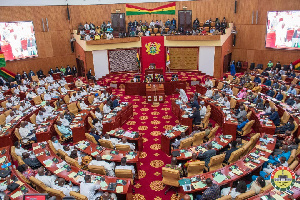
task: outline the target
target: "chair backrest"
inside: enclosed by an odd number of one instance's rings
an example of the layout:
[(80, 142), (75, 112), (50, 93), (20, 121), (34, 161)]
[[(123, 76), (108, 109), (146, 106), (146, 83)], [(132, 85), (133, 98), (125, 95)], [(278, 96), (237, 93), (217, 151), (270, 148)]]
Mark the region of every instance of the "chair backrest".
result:
[(67, 153), (60, 149), (57, 150), (57, 155), (60, 156), (64, 161), (66, 156), (67, 158), (68, 154)]
[(232, 199), (231, 195), (228, 195), (224, 196), (220, 198), (216, 199), (219, 200), (231, 200)]
[(2, 108), (6, 108), (6, 103), (9, 101), (7, 100), (2, 102), (1, 101), (1, 106)]
[(193, 146), (197, 146), (203, 143), (203, 140), (205, 136), (205, 131), (200, 131), (202, 132), (198, 132), (194, 134), (193, 139)]
[(243, 148), (240, 148), (233, 152), (231, 154), (230, 158), (228, 159), (228, 163), (232, 163), (238, 161), (236, 160), (240, 159), (241, 156), (245, 150), (244, 146)]
[(242, 200), (247, 199), (255, 195), (256, 194), (254, 190), (250, 190), (246, 192), (239, 195), (234, 199), (236, 200)]
[(22, 138), (19, 132), (19, 129), (17, 128), (15, 128), (15, 132), (14, 130), (15, 135), (19, 141), (23, 139)]
[(55, 130), (58, 135), (60, 139), (60, 141), (64, 141), (63, 134), (58, 130), (60, 129), (58, 129), (56, 124), (54, 124), (54, 126)]
[(53, 188), (48, 187), (47, 186), (46, 191), (50, 196), (55, 196), (57, 199), (61, 199), (65, 197), (64, 193), (60, 190), (53, 189)]
[(98, 144), (98, 143), (93, 136), (88, 133), (85, 133), (85, 135), (88, 141), (89, 140), (91, 142), (95, 143), (93, 144)]
[(7, 118), (8, 115), (10, 115), (10, 112), (13, 110), (10, 109), (6, 111), (5, 110), (4, 114)]
[(232, 108), (232, 109), (236, 107), (236, 105), (237, 101), (233, 98), (231, 98), (230, 103), (230, 108)]
[(35, 104), (36, 105), (40, 105), (42, 102), (41, 96), (37, 95), (39, 96), (35, 96), (33, 99), (33, 100)]
[(210, 112), (211, 110), (211, 106), (209, 104), (206, 108), (206, 113)]
[(287, 97), (287, 96), (286, 92), (282, 92), (283, 97), (282, 102), (286, 102), (285, 101)]
[(293, 135), (298, 128), (299, 124), (295, 121), (293, 122), (295, 127), (294, 128), (291, 132), (291, 135)]
[(53, 145), (52, 141), (50, 140), (48, 140), (49, 147), (56, 155), (58, 153), (54, 146)]
[(210, 161), (208, 165), (209, 167), (209, 171), (213, 171), (218, 169), (222, 167), (222, 164), (225, 158), (225, 154), (221, 154), (219, 155), (218, 155), (211, 157)]
[(273, 188), (272, 184), (267, 184), (265, 187), (261, 188), (260, 193), (264, 193), (264, 192), (269, 190)]
[(179, 149), (182, 149), (191, 147), (193, 142), (193, 137), (188, 137), (190, 138), (187, 138), (181, 141), (179, 147)]
[(90, 113), (93, 119), (97, 118), (94, 112), (92, 111), (90, 111)]
[(101, 103), (99, 107), (100, 110), (103, 111), (104, 103)]
[(228, 80), (231, 81), (233, 80), (233, 76), (232, 75), (228, 75)]
[(104, 166), (89, 165), (88, 164), (88, 169), (90, 172), (102, 175), (106, 175), (106, 172)]
[(288, 162), (289, 165), (293, 162), (296, 157), (296, 149), (293, 149), (291, 152), (291, 154), (287, 162)]
[(253, 142), (252, 141), (248, 141), (245, 145), (244, 143), (243, 149), (244, 147), (244, 151), (241, 156), (243, 156), (247, 154), (251, 149), (252, 144)]
[(66, 156), (65, 159), (66, 162), (71, 165), (78, 168), (82, 168), (81, 167), (78, 162), (78, 161), (74, 159), (69, 157), (70, 156)]
[(133, 179), (133, 177), (132, 170), (128, 169), (115, 169), (115, 176), (119, 178), (128, 178)]
[(0, 125), (4, 126), (6, 123), (6, 116), (3, 114), (1, 114), (0, 117)]
[(31, 123), (36, 124), (36, 114), (33, 114), (30, 118)]
[(180, 178), (180, 174), (179, 170), (172, 169), (170, 168), (162, 167), (162, 174), (163, 178), (162, 180), (163, 184), (172, 186), (177, 187), (179, 187), (179, 182), (178, 182)]
[(223, 87), (224, 83), (223, 82), (219, 82), (217, 88), (217, 89), (221, 90)]
[(38, 82), (39, 82), (38, 76), (36, 74), (35, 76), (31, 76), (32, 81), (35, 82), (33, 81)]
[(209, 113), (206, 113), (202, 122), (203, 128), (206, 128), (208, 126), (209, 120), (211, 113), (212, 112), (207, 112)]
[(251, 131), (251, 129), (255, 122), (255, 120), (251, 120), (250, 122), (246, 123), (246, 125), (244, 126), (242, 130), (243, 130), (242, 136), (244, 136), (250, 133)]
[(92, 104), (94, 100), (95, 96), (94, 95), (90, 95), (89, 97), (88, 95), (88, 100), (89, 104)]
[(114, 149), (114, 147), (111, 141), (107, 140), (99, 139), (98, 142), (99, 140), (100, 145), (106, 148), (110, 149)]
[(67, 105), (69, 111), (75, 115), (78, 113), (78, 109), (76, 105), (76, 102), (73, 102)]
[(85, 196), (79, 193), (72, 191), (70, 191), (70, 196), (74, 197), (75, 198), (77, 199), (75, 200), (87, 200), (89, 199)]
[(38, 192), (43, 193), (45, 192), (47, 187), (44, 183), (32, 176), (28, 179), (31, 181), (31, 182), (35, 187)]
[(299, 162), (298, 160), (294, 160), (289, 166), (290, 169), (293, 170), (298, 166)]
[(76, 104), (78, 109), (81, 110), (82, 110), (81, 105), (80, 107), (80, 102), (78, 100), (77, 104)]
[(70, 103), (70, 99), (69, 95), (65, 95), (63, 99), (66, 104)]
[(92, 129), (93, 127), (94, 129), (93, 121), (91, 117), (88, 117), (88, 123)]
[(196, 162), (192, 162), (188, 163), (187, 171), (188, 173), (188, 177), (194, 176), (200, 174), (204, 173), (203, 172), (203, 170), (205, 166), (205, 162), (203, 161), (194, 161)]
[(125, 151), (130, 151), (130, 147), (131, 146), (127, 145), (116, 144), (115, 146), (116, 150)]
[(252, 113), (252, 111), (249, 111), (246, 116), (248, 120), (250, 120)]
[(15, 146), (11, 146), (11, 155), (14, 161), (18, 160), (17, 159), (17, 154), (15, 152)]
[(217, 123), (213, 129), (212, 127), (212, 129), (207, 137), (209, 140), (210, 142), (213, 138), (214, 139), (216, 133), (219, 127), (219, 126)]

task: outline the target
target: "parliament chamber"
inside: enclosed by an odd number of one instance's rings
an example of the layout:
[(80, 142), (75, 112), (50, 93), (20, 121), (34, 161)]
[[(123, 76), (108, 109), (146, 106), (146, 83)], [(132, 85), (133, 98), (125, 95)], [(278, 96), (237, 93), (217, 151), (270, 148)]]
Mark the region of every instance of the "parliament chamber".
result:
[(104, 200), (245, 200), (300, 199), (300, 53), (300, 7), (299, 0), (284, 1), (254, 0), (202, 0), (184, 1), (153, 0), (143, 1), (137, 0), (123, 1), (119, 0), (33, 1), (13, 0), (0, 4), (0, 198), (7, 200), (51, 199)]

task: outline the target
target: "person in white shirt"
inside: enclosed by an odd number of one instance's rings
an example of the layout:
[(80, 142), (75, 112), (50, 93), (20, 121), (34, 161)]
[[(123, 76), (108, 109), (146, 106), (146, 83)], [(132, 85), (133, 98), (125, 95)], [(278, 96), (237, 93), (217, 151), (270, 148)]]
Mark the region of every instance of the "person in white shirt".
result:
[(247, 190), (247, 183), (246, 185), (245, 181), (239, 181), (236, 187), (237, 188), (227, 187), (228, 188), (223, 188), (221, 191), (221, 195), (224, 196), (230, 195), (232, 200), (233, 199), (234, 199), (239, 195), (246, 192)]
[(85, 88), (81, 88), (81, 96), (83, 96), (83, 97), (87, 95), (88, 93), (83, 89)]
[[(103, 93), (102, 92), (100, 98), (103, 99), (104, 98), (108, 98), (108, 94), (106, 90), (104, 90)], [(94, 86), (94, 88), (95, 88), (95, 87)]]
[(45, 118), (42, 111), (39, 111), (38, 115), (36, 117), (36, 124), (39, 124), (43, 123)]
[(70, 192), (73, 191), (77, 192), (79, 191), (79, 187), (77, 186), (72, 186), (64, 184), (66, 183), (65, 179), (61, 178), (58, 178), (57, 182), (58, 183), (54, 185), (53, 188), (54, 189), (61, 191), (65, 194), (63, 195), (70, 196)]
[(213, 89), (212, 91), (211, 87), (208, 87), (208, 88), (205, 94), (206, 97), (211, 98), (213, 94)]
[(44, 107), (46, 111), (48, 114), (52, 114), (54, 110), (55, 109), (51, 106), (49, 101), (47, 101), (45, 107)]
[(32, 91), (31, 91), (27, 93), (26, 97), (27, 99), (31, 99), (35, 97), (36, 96), (38, 96)]
[(71, 126), (70, 125), (69, 119), (68, 121), (64, 116), (64, 114), (60, 114), (60, 120), (63, 126), (67, 127)]
[(206, 87), (213, 87), (213, 85), (212, 81), (208, 78), (207, 78), (204, 85)]
[(126, 165), (126, 157), (122, 157), (121, 160), (121, 165), (120, 166), (116, 166), (115, 169), (127, 169), (131, 170), (133, 175), (135, 176), (135, 170), (133, 165)]
[(23, 148), (22, 147), (19, 141), (17, 141), (14, 143), (15, 149), (16, 156), (17, 155), (21, 157), (22, 157), (22, 154), (25, 153), (29, 153), (31, 158), (35, 158), (35, 154), (34, 154), (31, 152)]
[(30, 131), (34, 131), (36, 127), (35, 128), (35, 124), (30, 123), (32, 122), (24, 121), (26, 125), (26, 129), (27, 127)]
[(0, 91), (0, 100), (3, 100), (5, 98), (2, 91)]
[(55, 136), (53, 136), (51, 140), (52, 140), (52, 143), (55, 149), (57, 150), (61, 149), (59, 150), (64, 150), (63, 147), (65, 147), (61, 144), (59, 142)]
[(20, 92), (19, 88), (15, 88), (14, 90), (14, 94), (15, 94), (19, 95), (20, 93)]
[(297, 98), (295, 99), (296, 103), (291, 107), (294, 109), (300, 111), (300, 98)]
[(6, 108), (11, 108), (13, 105), (12, 101), (13, 100), (9, 99), (6, 104)]
[(103, 111), (102, 113), (99, 107), (96, 107), (95, 112), (95, 117), (96, 115), (97, 119), (102, 120), (103, 118)]
[(82, 95), (80, 91), (79, 90), (76, 94), (76, 99), (78, 100), (82, 98)]
[(96, 160), (92, 160), (89, 164), (89, 165), (102, 166), (105, 168), (106, 174), (106, 175), (111, 176), (115, 176), (114, 170), (115, 166), (115, 163), (113, 162), (109, 163), (105, 161), (103, 161), (101, 155), (97, 155), (96, 158)]
[(46, 92), (46, 91), (45, 87), (38, 87), (37, 90), (38, 95), (42, 95), (41, 94)]
[(227, 97), (225, 97), (224, 100), (223, 105), (227, 107), (226, 108), (230, 109), (230, 102), (229, 102)]
[(23, 100), (25, 101), (25, 109), (31, 108), (32, 106), (32, 105), (28, 99)]
[(204, 101), (201, 101), (200, 104), (200, 115), (202, 119), (203, 119), (206, 113), (206, 107)]
[(57, 98), (61, 95), (54, 89), (52, 89), (51, 96), (51, 98)]
[(53, 83), (54, 81), (53, 77), (49, 74), (45, 79), (45, 81), (49, 83)]
[(58, 89), (60, 85), (59, 85), (55, 80), (52, 85), (53, 90), (54, 89)]
[(26, 110), (25, 106), (25, 102), (21, 102), (19, 109), (20, 112), (24, 112)]
[(24, 79), (23, 78), (22, 82), (25, 86), (26, 85), (30, 84), (30, 82), (28, 78)]
[(100, 185), (92, 183), (91, 180), (91, 175), (85, 175), (84, 180), (84, 181), (80, 183), (80, 193), (88, 198), (88, 200), (95, 200), (103, 194), (103, 192), (95, 192), (101, 188)]
[(11, 98), (10, 98), (12, 102), (13, 105), (18, 105), (20, 101), (20, 99), (17, 95), (16, 97), (16, 94), (12, 94)]
[(135, 144), (131, 143), (129, 143), (125, 137), (122, 137), (121, 142), (118, 144), (123, 145), (128, 145), (130, 147), (131, 151), (135, 151)]
[(61, 90), (61, 92), (63, 95), (67, 94), (68, 90), (64, 87), (62, 85), (60, 92)]
[(101, 102), (102, 102), (100, 98), (98, 92), (97, 94), (96, 92), (95, 97), (93, 101), (93, 105), (96, 104), (100, 103)]
[(64, 77), (60, 80), (59, 79), (59, 84), (62, 86), (66, 85), (67, 83)]
[(27, 86), (23, 84), (22, 84), (19, 86), (20, 90), (20, 91), (24, 92), (28, 90)]
[(106, 133), (102, 139), (104, 140), (111, 141), (113, 145), (114, 146), (119, 143), (120, 143), (120, 140), (116, 138), (109, 138), (111, 137), (107, 134)]
[(266, 101), (265, 110), (264, 111), (266, 115), (271, 115), (272, 114), (271, 109), (271, 107), (269, 103), (267, 102)]
[(45, 80), (44, 79), (40, 79), (39, 81), (39, 85), (45, 85)]
[(16, 118), (14, 116), (14, 114), (11, 110), (10, 114), (6, 117), (6, 124), (10, 123), (12, 120), (12, 119)]
[(95, 128), (97, 131), (98, 132), (100, 132), (98, 133), (102, 132), (103, 126), (100, 120), (96, 118), (97, 119), (93, 119), (93, 124)]
[(70, 102), (76, 102), (77, 101), (76, 94), (75, 92), (74, 92), (71, 97), (70, 100)]
[(222, 93), (218, 99), (218, 101), (220, 104), (224, 104), (224, 96), (226, 95), (223, 94)]
[(36, 173), (35, 178), (42, 182), (48, 187), (53, 188), (55, 186), (55, 182), (57, 178), (57, 176), (55, 175), (49, 175), (51, 176), (45, 175), (44, 169), (45, 168), (41, 167), (39, 169), (38, 167), (37, 174)]
[(182, 101), (183, 102), (185, 103), (188, 102), (188, 98), (185, 91), (182, 89), (176, 89), (176, 92), (179, 92), (179, 97)]
[(35, 134), (29, 130), (26, 126), (26, 125), (25, 121), (22, 121), (19, 129), (19, 133), (23, 140), (23, 141), (27, 142), (25, 141), (31, 140), (37, 142), (37, 140)]
[(81, 110), (87, 110), (90, 108), (85, 104), (84, 100), (80, 99), (80, 106)]
[(4, 91), (10, 90), (9, 89), (7, 85), (3, 85), (2, 88), (3, 92)]
[(109, 104), (108, 100), (104, 106), (103, 105), (103, 110), (104, 114), (107, 114), (111, 112), (111, 109), (109, 105)]
[(50, 101), (51, 99), (51, 94), (48, 93), (50, 92), (46, 92), (44, 95), (44, 100), (46, 101)]

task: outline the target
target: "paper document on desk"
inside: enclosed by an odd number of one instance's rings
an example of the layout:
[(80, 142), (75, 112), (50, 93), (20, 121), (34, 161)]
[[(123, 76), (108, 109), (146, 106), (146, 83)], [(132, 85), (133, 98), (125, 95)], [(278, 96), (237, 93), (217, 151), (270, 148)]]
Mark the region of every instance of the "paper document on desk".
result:
[(46, 160), (42, 162), (44, 163), (46, 167), (51, 167), (53, 163), (53, 161), (49, 159)]
[(217, 183), (219, 183), (223, 182), (226, 178), (226, 176), (222, 175), (218, 175), (213, 178)]
[(68, 176), (69, 178), (73, 178), (78, 174), (74, 172), (70, 173)]
[(99, 154), (96, 150), (95, 152), (91, 153), (92, 156), (97, 156)]
[(134, 158), (132, 155), (126, 155), (127, 160), (130, 160)]
[(104, 155), (103, 154), (102, 159), (107, 160), (111, 160), (112, 156), (110, 155)]
[(205, 184), (201, 181), (200, 181), (196, 183), (192, 183), (192, 184), (195, 189), (203, 188), (207, 185)]
[(270, 160), (267, 158), (262, 156), (258, 158), (261, 160), (266, 161)]
[(116, 192), (119, 193), (123, 193), (123, 186), (117, 186), (116, 188)]
[(10, 198), (14, 199), (19, 197), (23, 195), (24, 194), (20, 191), (18, 191), (16, 192), (10, 196), (12, 197)]
[(191, 157), (192, 155), (192, 153), (191, 152), (187, 152), (183, 154), (186, 156), (184, 157)]
[(38, 145), (36, 146), (34, 146), (33, 149), (34, 150), (38, 149), (42, 146)]
[(65, 170), (64, 168), (60, 168), (56, 170), (55, 169), (54, 173), (57, 174)]
[(233, 169), (232, 172), (237, 175), (242, 175), (244, 173), (239, 169)]
[(105, 181), (101, 181), (100, 184), (101, 189), (106, 189), (108, 185), (107, 184)]

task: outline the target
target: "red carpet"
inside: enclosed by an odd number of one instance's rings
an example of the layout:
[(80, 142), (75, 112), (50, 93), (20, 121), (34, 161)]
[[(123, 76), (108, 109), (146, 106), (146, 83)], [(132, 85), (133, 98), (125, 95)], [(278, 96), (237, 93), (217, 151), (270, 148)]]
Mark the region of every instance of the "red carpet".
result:
[[(137, 96), (124, 96), (124, 90), (114, 89), (113, 93), (121, 97), (121, 101), (126, 101), (134, 103), (134, 117), (129, 120), (122, 128), (138, 132), (143, 135), (144, 149), (140, 157), (140, 166), (139, 175), (140, 179), (136, 181), (134, 200), (163, 200), (170, 199), (174, 200), (177, 199), (174, 191), (172, 190), (165, 195), (164, 193), (166, 188), (162, 185), (162, 170), (161, 168), (170, 162), (171, 158), (161, 151), (161, 135), (165, 130), (173, 127), (178, 121), (171, 111), (171, 98), (177, 97), (178, 95), (167, 96), (166, 101), (158, 106), (157, 107), (145, 102), (145, 97)], [(187, 94), (190, 94), (190, 87)], [(195, 89), (193, 86), (193, 92)]]

